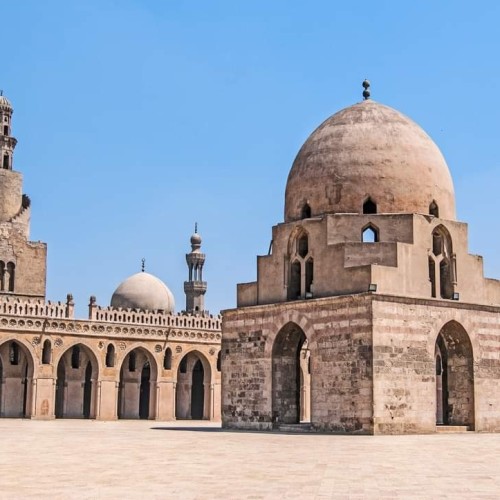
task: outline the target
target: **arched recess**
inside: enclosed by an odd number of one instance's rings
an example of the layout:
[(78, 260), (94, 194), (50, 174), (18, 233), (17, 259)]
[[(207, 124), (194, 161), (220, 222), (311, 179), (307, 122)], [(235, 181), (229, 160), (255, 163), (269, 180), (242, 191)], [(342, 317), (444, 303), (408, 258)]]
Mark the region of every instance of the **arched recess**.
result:
[(21, 343), (14, 340), (10, 340), (3, 343), (0, 347), (0, 362), (1, 366), (0, 379), (0, 417), (22, 418), (31, 416), (32, 398), (32, 384), (34, 369), (34, 363), (32, 355), (26, 347)]
[(109, 343), (107, 347), (105, 361), (106, 367), (114, 367), (115, 365), (115, 348), (113, 344)]
[(434, 200), (430, 203), (429, 208), (429, 214), (435, 217), (439, 217), (439, 208), (435, 200)]
[(158, 369), (153, 355), (148, 351), (141, 347), (136, 347), (129, 352), (123, 360), (120, 371), (120, 378), (118, 398), (118, 418), (123, 419), (152, 419), (156, 418), (156, 390)]
[(472, 431), (474, 427), (474, 385), (473, 348), (469, 337), (462, 325), (455, 321), (451, 321), (442, 327), (437, 337), (435, 345), (436, 380), (436, 424), (469, 426)]
[(273, 421), (276, 425), (283, 424), (290, 424), (299, 423), (303, 414), (307, 413), (301, 411), (301, 351), (306, 341), (306, 336), (302, 329), (295, 323), (289, 322), (280, 330), (275, 339), (272, 351), (272, 417)]
[(90, 348), (83, 344), (75, 344), (67, 349), (60, 358), (57, 367), (55, 414), (56, 418), (96, 418), (97, 398), (98, 363), (97, 358)]
[(307, 203), (305, 203), (302, 208), (301, 211), (301, 219), (311, 218), (311, 209), (309, 204)]
[(176, 393), (176, 419), (210, 419), (211, 413), (211, 390), (212, 370), (209, 362), (203, 354), (197, 351), (191, 351), (184, 356), (179, 364), (177, 372)]

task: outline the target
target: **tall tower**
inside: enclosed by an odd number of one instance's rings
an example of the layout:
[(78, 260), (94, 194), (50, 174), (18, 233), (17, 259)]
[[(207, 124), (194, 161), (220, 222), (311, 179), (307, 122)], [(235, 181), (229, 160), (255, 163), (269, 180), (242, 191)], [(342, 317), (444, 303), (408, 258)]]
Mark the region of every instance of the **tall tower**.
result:
[(199, 313), (205, 311), (204, 302), (204, 298), (207, 288), (207, 283), (203, 279), (203, 267), (205, 260), (205, 254), (201, 252), (202, 237), (197, 232), (197, 224), (195, 224), (195, 232), (190, 239), (192, 249), (190, 253), (186, 254), (186, 260), (189, 271), (189, 280), (184, 282), (184, 289), (186, 296), (186, 312), (191, 313)]
[(13, 295), (28, 298), (44, 298), (46, 281), (46, 243), (29, 241), (31, 206), (29, 197), (23, 193), (23, 177), (21, 173), (13, 170), (13, 154), (17, 141), (12, 135), (12, 122), (13, 106), (0, 90), (0, 295)]

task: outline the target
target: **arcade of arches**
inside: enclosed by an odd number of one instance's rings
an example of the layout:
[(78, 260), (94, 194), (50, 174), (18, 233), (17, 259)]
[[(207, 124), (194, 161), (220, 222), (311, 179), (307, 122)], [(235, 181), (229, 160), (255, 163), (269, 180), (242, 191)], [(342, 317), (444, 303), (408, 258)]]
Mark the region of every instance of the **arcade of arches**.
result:
[(160, 351), (157, 343), (133, 343), (129, 349), (109, 349), (116, 344), (123, 348), (124, 341), (97, 339), (90, 341), (67, 338), (68, 348), (60, 343), (61, 337), (51, 337), (39, 344), (21, 335), (3, 340), (0, 332), (0, 417), (52, 418), (143, 419), (173, 420), (177, 419), (201, 419), (220, 420), (220, 374), (218, 362), (219, 346), (213, 344), (193, 346), (174, 344)]

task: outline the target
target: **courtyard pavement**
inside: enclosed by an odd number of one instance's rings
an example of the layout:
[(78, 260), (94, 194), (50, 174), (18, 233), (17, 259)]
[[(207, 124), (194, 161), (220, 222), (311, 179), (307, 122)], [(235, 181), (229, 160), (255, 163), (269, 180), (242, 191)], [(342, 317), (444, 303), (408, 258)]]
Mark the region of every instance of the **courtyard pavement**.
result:
[(342, 498), (444, 498), (485, 499), (500, 498), (500, 435), (467, 433), (463, 434), (415, 436), (378, 436), (298, 435), (271, 433), (226, 432), (213, 424), (197, 422), (163, 423), (152, 421), (129, 421), (107, 422), (75, 420), (41, 421), (0, 419), (0, 498), (70, 499), (74, 498), (105, 499), (109, 498), (208, 499), (275, 499), (286, 498), (317, 499)]

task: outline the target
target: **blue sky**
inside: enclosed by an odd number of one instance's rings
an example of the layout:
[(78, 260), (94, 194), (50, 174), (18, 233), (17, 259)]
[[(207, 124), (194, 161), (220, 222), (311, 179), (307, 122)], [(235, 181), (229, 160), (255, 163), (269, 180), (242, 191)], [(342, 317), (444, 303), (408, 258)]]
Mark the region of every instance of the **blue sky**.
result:
[(500, 233), (496, 216), (500, 180), (499, 119), (500, 72), (498, 30), (500, 3), (491, 1), (350, 2), (277, 0), (273, 1), (88, 0), (70, 2), (63, 0), (0, 0), (3, 51), (0, 85), (15, 107), (13, 131), (18, 140), (14, 167), (25, 174), (25, 191), (33, 199), (32, 239), (48, 242), (48, 299), (61, 300), (72, 291), (80, 315), (84, 314), (91, 293), (105, 306), (119, 282), (140, 269), (141, 258), (145, 256), (147, 270), (163, 279), (175, 294), (178, 311), (184, 307), (183, 284), (187, 274), (184, 255), (189, 249), (189, 237), (197, 220), (207, 256), (205, 275), (208, 281), (207, 305), (212, 311), (235, 306), (236, 283), (256, 279), (256, 255), (267, 253), (273, 224), (282, 221), (286, 177), (300, 145), (320, 122), (341, 108), (361, 100), (362, 79), (371, 79), (373, 98), (406, 113), (430, 134), (444, 153), (454, 178), (459, 219), (469, 223), (470, 251), (485, 256), (485, 275), (500, 278)]

